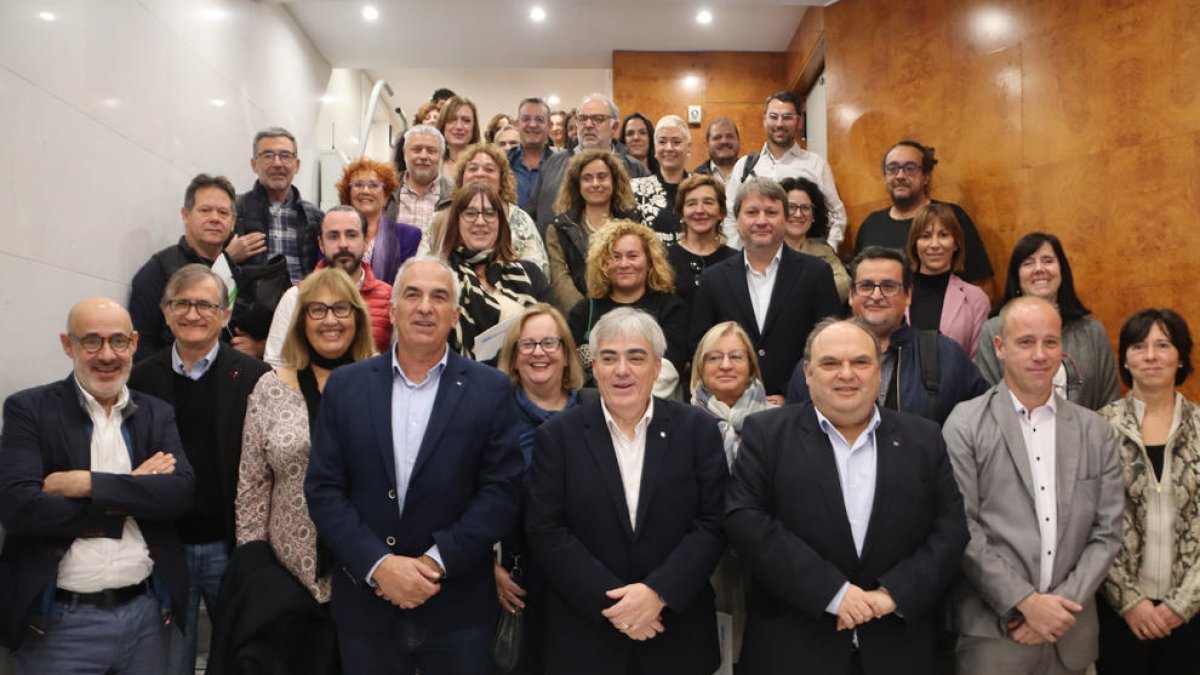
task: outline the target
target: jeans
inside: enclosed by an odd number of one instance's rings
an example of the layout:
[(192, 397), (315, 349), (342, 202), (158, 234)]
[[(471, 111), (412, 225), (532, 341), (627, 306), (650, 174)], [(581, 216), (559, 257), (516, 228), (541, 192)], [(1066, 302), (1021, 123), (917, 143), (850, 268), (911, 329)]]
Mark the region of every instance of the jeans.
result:
[(183, 614), (186, 629), (181, 633), (177, 631), (173, 633), (170, 648), (171, 672), (177, 675), (194, 675), (197, 650), (199, 604), (202, 596), (210, 618), (214, 614), (220, 583), (228, 562), (228, 553), (223, 540), (201, 544), (185, 545), (188, 571), (188, 594), (186, 610)]
[(28, 639), (14, 655), (15, 674), (20, 675), (44, 675), (55, 673), (146, 675), (160, 675), (166, 666), (168, 633), (157, 599), (147, 593), (111, 609), (75, 602), (69, 603), (56, 601), (47, 622), (45, 636)]
[(430, 633), (413, 621), (401, 620), (395, 624), (393, 632), (365, 633), (338, 630), (339, 649), (342, 658), (343, 672), (356, 675), (412, 675), (419, 671), (420, 675), (485, 675), (493, 670), (492, 651), (495, 626), (479, 627), (435, 633)]

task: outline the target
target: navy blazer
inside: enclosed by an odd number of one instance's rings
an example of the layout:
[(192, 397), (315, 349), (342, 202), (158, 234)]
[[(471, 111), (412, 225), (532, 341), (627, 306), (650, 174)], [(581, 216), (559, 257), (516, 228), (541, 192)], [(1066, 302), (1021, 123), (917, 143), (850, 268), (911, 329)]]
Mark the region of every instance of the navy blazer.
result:
[[(648, 427), (635, 530), (631, 525), (621, 475), (599, 400), (557, 414), (537, 429), (526, 507), (526, 533), (534, 560), (547, 578), (545, 655), (547, 672), (581, 675), (636, 672), (655, 673), (710, 675), (720, 663), (714, 602), (709, 578), (726, 546), (721, 524), (722, 501), (728, 473), (721, 437), (714, 419), (699, 408), (655, 398), (653, 417)], [(618, 632), (600, 612), (615, 603), (604, 592), (637, 582), (645, 583), (668, 603), (661, 616), (666, 631), (650, 640), (637, 643)]]
[[(83, 406), (73, 375), (64, 380), (18, 392), (5, 400), (0, 438), (0, 518), (7, 535), (0, 561), (0, 643), (14, 649), (41, 623), (44, 608), (39, 601), (56, 583), (59, 562), (76, 537), (120, 537), (125, 517), (134, 516), (154, 562), (154, 576), (165, 585), (173, 608), (186, 607), (186, 563), (173, 521), (192, 507), (193, 471), (181, 449), (172, 408), (160, 400), (131, 390), (132, 409), (123, 422), (134, 468), (159, 451), (175, 455), (175, 473), (164, 475), (92, 474), (92, 498), (80, 499), (49, 495), (42, 491), (43, 478), (52, 472), (90, 469), (91, 420)], [(184, 612), (176, 612), (176, 619), (182, 623)]]
[[(330, 545), (341, 571), (333, 574), (331, 610), (339, 629), (379, 633), (407, 615), (432, 632), (494, 624), (498, 607), (494, 588), (492, 545), (507, 534), (516, 521), (523, 461), (518, 445), (515, 421), (517, 415), (508, 376), (450, 352), (406, 493), (403, 517), (399, 514), (392, 430), (391, 396), (394, 377), (391, 352), (339, 368), (330, 375), (323, 393), (304, 490), (311, 515), (323, 540)], [(365, 578), (375, 563), (388, 554), (418, 557), (436, 543), (446, 568), (441, 590), (420, 607), (404, 611), (377, 597)]]
[(825, 610), (845, 581), (869, 591), (884, 587), (896, 602), (897, 612), (857, 628), (864, 673), (924, 675), (935, 672), (935, 638), (940, 622), (936, 608), (956, 574), (968, 537), (963, 503), (938, 425), (922, 418), (881, 408), (881, 422), (876, 431), (877, 461), (875, 496), (861, 557), (856, 551), (831, 444), (819, 425), (812, 403), (769, 410), (747, 417), (742, 430), (742, 447), (735, 462), (726, 505), (726, 527), (732, 543), (753, 580), (748, 598), (749, 615), (738, 672), (754, 675), (795, 672), (796, 664), (823, 664), (821, 673), (847, 673), (850, 666), (852, 631), (836, 631), (836, 617)]
[(744, 254), (734, 255), (704, 270), (693, 301), (690, 332), (691, 354), (708, 330), (718, 323), (731, 320), (739, 323), (750, 336), (757, 355), (767, 395), (785, 395), (793, 369), (801, 359), (805, 342), (812, 327), (822, 319), (840, 313), (840, 303), (829, 264), (817, 257), (794, 251), (782, 243), (782, 253), (779, 268), (762, 330), (758, 328), (746, 278)]

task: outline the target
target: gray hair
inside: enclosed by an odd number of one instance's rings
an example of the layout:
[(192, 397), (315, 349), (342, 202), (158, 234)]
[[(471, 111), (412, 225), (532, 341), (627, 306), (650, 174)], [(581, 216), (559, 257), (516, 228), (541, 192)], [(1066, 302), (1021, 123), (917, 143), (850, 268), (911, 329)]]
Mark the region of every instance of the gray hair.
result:
[(812, 345), (820, 333), (833, 326), (841, 324), (851, 325), (861, 330), (869, 336), (874, 346), (877, 360), (882, 356), (882, 345), (877, 335), (863, 322), (857, 318), (842, 319), (830, 316), (817, 323), (810, 332), (805, 342), (802, 359), (806, 365), (811, 363), (812, 351)]
[(193, 263), (184, 266), (178, 270), (171, 276), (166, 285), (160, 302), (160, 306), (166, 306), (180, 292), (193, 287), (201, 283), (206, 279), (214, 280), (219, 296), (219, 303), (222, 309), (227, 309), (229, 304), (229, 296), (227, 288), (223, 280), (205, 264)]
[(442, 133), (434, 126), (426, 124), (419, 124), (411, 127), (403, 134), (403, 139), (406, 146), (413, 135), (425, 135), (435, 137), (439, 145), (439, 158), (445, 150), (445, 139)]
[(642, 310), (626, 307), (622, 307), (604, 314), (591, 329), (589, 340), (589, 348), (593, 356), (599, 353), (601, 344), (621, 336), (628, 337), (640, 337), (650, 344), (656, 358), (663, 359), (666, 349), (666, 338), (657, 321), (648, 313)]
[(686, 139), (690, 143), (692, 139), (689, 127), (687, 123), (681, 116), (670, 114), (659, 119), (655, 126), (654, 132), (655, 138), (660, 130), (668, 128), (675, 128), (681, 130), (684, 134)]
[(544, 108), (547, 121), (552, 112), (550, 105), (541, 97), (526, 97), (519, 102), (517, 110), (517, 114), (519, 118), (521, 108), (527, 105), (534, 104), (538, 105)]
[(445, 270), (449, 276), (451, 281), (452, 302), (454, 306), (458, 308), (461, 291), (461, 282), (456, 272), (445, 259), (432, 255), (426, 254), (424, 255), (416, 255), (407, 259), (401, 264), (393, 281), (392, 304), (395, 305), (398, 300), (401, 289), (399, 282), (401, 278), (409, 268), (422, 263), (433, 263)]
[(586, 102), (590, 100), (598, 100), (603, 102), (608, 108), (614, 122), (620, 122), (620, 116), (619, 108), (612, 99), (605, 95), (600, 93), (592, 93), (582, 97), (579, 108), (581, 109)]
[(258, 154), (257, 145), (263, 138), (271, 138), (284, 137), (290, 140), (293, 146), (294, 153), (298, 148), (296, 140), (293, 134), (284, 128), (276, 126), (272, 126), (259, 131), (254, 136), (252, 147), (252, 158)]
[(733, 212), (735, 218), (739, 215), (745, 198), (750, 194), (756, 194), (786, 205), (787, 201), (787, 196), (782, 187), (773, 179), (759, 176), (755, 176), (742, 183), (735, 198)]

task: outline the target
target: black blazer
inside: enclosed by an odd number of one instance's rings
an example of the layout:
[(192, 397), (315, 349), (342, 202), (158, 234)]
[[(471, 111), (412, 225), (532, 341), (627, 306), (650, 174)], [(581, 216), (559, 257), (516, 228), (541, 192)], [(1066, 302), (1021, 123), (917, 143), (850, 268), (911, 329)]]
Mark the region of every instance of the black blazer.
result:
[[(50, 472), (90, 469), (91, 420), (84, 408), (73, 375), (64, 380), (15, 393), (5, 401), (0, 446), (0, 521), (7, 533), (0, 561), (0, 644), (16, 649), (45, 617), (46, 599), (56, 585), (58, 563), (77, 537), (120, 537), (125, 517), (134, 516), (152, 557), (157, 592), (176, 610), (186, 607), (186, 564), (173, 521), (192, 507), (193, 471), (181, 449), (172, 409), (166, 403), (134, 391), (130, 393), (133, 410), (126, 416), (123, 427), (130, 449), (133, 470), (158, 451), (176, 455), (175, 473), (165, 475), (92, 474), (92, 498), (76, 499), (44, 494), (41, 483)], [(182, 622), (186, 613), (177, 610), (175, 619)]]
[(742, 429), (742, 447), (735, 463), (726, 503), (726, 530), (753, 582), (748, 597), (748, 620), (738, 672), (753, 675), (796, 672), (797, 664), (822, 664), (821, 673), (849, 673), (852, 631), (836, 631), (836, 617), (825, 610), (845, 581), (867, 590), (885, 587), (897, 604), (897, 612), (857, 628), (863, 669), (866, 674), (925, 675), (936, 671), (934, 642), (940, 621), (936, 608), (956, 573), (968, 537), (962, 501), (938, 425), (922, 418), (881, 409), (881, 423), (876, 430), (877, 464), (875, 495), (861, 558), (855, 548), (830, 441), (820, 427), (812, 403), (770, 410), (748, 417)]
[[(213, 367), (216, 378), (216, 402), (213, 423), (215, 427), (221, 479), (221, 499), (225, 513), (225, 540), (231, 550), (235, 544), (235, 527), (234, 504), (237, 489), (244, 420), (248, 397), (262, 375), (271, 370), (269, 364), (245, 354), (222, 342)], [(171, 349), (166, 347), (133, 368), (129, 381), (129, 387), (165, 401), (175, 408)], [(184, 448), (185, 453), (197, 451)]]
[(812, 327), (822, 319), (841, 310), (830, 266), (819, 258), (794, 251), (782, 244), (782, 255), (763, 330), (759, 331), (747, 285), (744, 255), (734, 255), (704, 270), (692, 307), (690, 339), (692, 353), (707, 330), (718, 323), (731, 320), (738, 322), (750, 335), (757, 354), (767, 395), (786, 394), (788, 382), (794, 368), (801, 359), (805, 342)]
[[(714, 420), (698, 408), (655, 398), (653, 416), (648, 428), (636, 526), (632, 529), (616, 456), (599, 401), (584, 404), (554, 416), (537, 430), (526, 508), (526, 531), (532, 555), (547, 579), (545, 654), (546, 673), (578, 675), (634, 672), (709, 675), (720, 665), (714, 602), (709, 578), (726, 546), (720, 516), (727, 471), (721, 438)], [(668, 604), (662, 614), (665, 632), (646, 642), (634, 642), (614, 629), (601, 612), (615, 603), (604, 592), (640, 581), (659, 593)]]

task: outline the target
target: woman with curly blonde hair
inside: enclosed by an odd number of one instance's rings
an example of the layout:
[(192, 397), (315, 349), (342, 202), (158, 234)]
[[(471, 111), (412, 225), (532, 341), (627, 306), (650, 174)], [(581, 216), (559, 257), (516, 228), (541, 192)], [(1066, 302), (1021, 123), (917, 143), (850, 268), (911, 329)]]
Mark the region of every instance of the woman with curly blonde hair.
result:
[(342, 177), (336, 185), (340, 203), (354, 207), (367, 221), (366, 249), (362, 261), (370, 266), (375, 277), (390, 284), (394, 279), (399, 266), (416, 252), (421, 240), (421, 229), (406, 224), (394, 222), (385, 212), (386, 203), (399, 185), (399, 178), (392, 165), (366, 158), (359, 158), (345, 167)]

